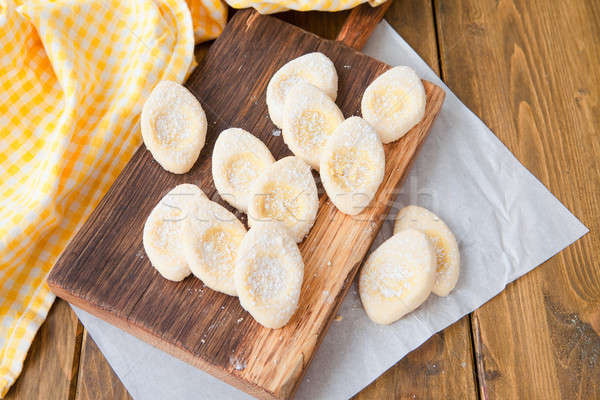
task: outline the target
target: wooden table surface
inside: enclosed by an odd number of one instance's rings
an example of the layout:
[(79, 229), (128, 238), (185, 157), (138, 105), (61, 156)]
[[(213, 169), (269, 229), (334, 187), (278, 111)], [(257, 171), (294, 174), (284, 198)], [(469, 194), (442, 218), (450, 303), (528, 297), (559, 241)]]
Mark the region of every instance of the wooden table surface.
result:
[[(506, 290), (479, 309), (433, 337), (398, 363), (359, 394), (357, 399), (474, 399), (478, 398), (587, 399), (600, 398), (600, 237), (600, 12), (600, 2), (596, 0), (395, 0), (385, 18), (439, 75), (466, 105), (478, 115), (529, 170), (545, 185), (590, 229), (590, 233), (530, 273), (507, 286)], [(69, 306), (58, 299), (32, 345), (21, 376), (7, 395), (7, 399), (123, 399), (131, 398)], [(281, 18), (327, 38), (334, 38), (348, 12), (324, 13), (281, 13)], [(209, 45), (197, 46), (197, 56), (201, 58)]]

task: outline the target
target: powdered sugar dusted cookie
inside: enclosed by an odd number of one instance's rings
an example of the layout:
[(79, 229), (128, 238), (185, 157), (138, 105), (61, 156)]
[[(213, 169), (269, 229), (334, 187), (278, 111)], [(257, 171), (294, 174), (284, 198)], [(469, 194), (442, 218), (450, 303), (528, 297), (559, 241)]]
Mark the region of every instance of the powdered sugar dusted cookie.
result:
[(263, 142), (247, 131), (237, 128), (231, 128), (221, 132), (215, 144), (212, 157), (212, 175), (217, 190), (222, 198), (234, 207), (243, 212), (247, 211), (250, 195), (250, 188), (264, 169), (275, 162), (274, 158)]
[(369, 257), (362, 268), (359, 279), (359, 293), (364, 308), (370, 319), (379, 324), (391, 324), (416, 308), (426, 300), (432, 289), (435, 277), (435, 254), (431, 244), (426, 235), (420, 231), (410, 228), (399, 232), (380, 245)]
[(290, 61), (280, 68), (272, 77), (267, 87), (266, 100), (270, 117), (274, 124), (281, 128), (283, 125), (283, 111), (288, 92), (297, 83), (303, 81), (310, 83), (320, 89), (335, 102), (337, 96), (338, 82), (338, 77), (334, 65), (328, 57), (323, 54), (318, 52), (306, 54)]
[(385, 156), (382, 144), (376, 132), (366, 121), (359, 117), (351, 117), (341, 123), (328, 140), (326, 145), (322, 152), (320, 162), (320, 174), (323, 185), (330, 199), (342, 213), (352, 215), (359, 214), (370, 203), (378, 189), (383, 179), (385, 168)]
[(155, 87), (143, 107), (141, 115), (141, 130), (144, 143), (155, 159), (166, 171), (179, 174), (189, 171), (196, 161), (205, 142), (207, 127), (207, 122), (205, 114), (198, 100), (184, 87), (176, 82), (168, 81), (161, 81)]
[(298, 247), (286, 228), (277, 221), (252, 227), (245, 236), (238, 250), (234, 277), (236, 288), (242, 307), (252, 315), (256, 321), (268, 328), (276, 329), (284, 326), (293, 315), (297, 307), (303, 280), (304, 264)]
[(182, 184), (174, 188), (164, 196), (150, 213), (144, 226), (143, 235), (143, 246), (150, 261), (160, 274), (167, 279), (175, 281), (180, 281), (190, 274), (190, 269), (183, 253), (181, 234), (183, 224), (192, 214), (192, 208), (194, 203), (206, 197), (200, 188), (191, 184)]
[(234, 282), (234, 272), (237, 250), (246, 232), (245, 227), (233, 214), (219, 204), (207, 199), (195, 201), (191, 219), (186, 217), (181, 234), (181, 240), (183, 244), (183, 251), (192, 273), (211, 289), (233, 296), (237, 295)]
[(400, 138), (419, 122), (424, 117), (426, 102), (426, 94), (422, 82), (413, 69), (406, 66), (399, 66), (391, 69), (379, 76), (368, 86), (363, 95), (361, 105), (362, 117), (373, 126), (379, 135), (383, 143), (389, 143)]
[(447, 296), (454, 288), (458, 280), (460, 268), (460, 256), (457, 242), (455, 237), (446, 224), (436, 215), (430, 211), (424, 208), (416, 206), (408, 206), (399, 211), (397, 216), (394, 228), (394, 233), (410, 228), (419, 230), (426, 234), (432, 244), (435, 251), (436, 259), (436, 279), (432, 290), (435, 295), (442, 296)]
[(323, 92), (311, 84), (304, 82), (299, 82), (290, 90), (286, 99), (283, 117), (282, 135), (285, 142), (294, 154), (302, 159), (312, 167), (318, 170), (321, 151), (328, 138), (344, 119), (343, 115), (335, 103)]
[(314, 223), (318, 209), (318, 201), (317, 188), (309, 166), (297, 157), (290, 156), (277, 161), (265, 170), (252, 187), (251, 198), (248, 208), (248, 221), (251, 227), (274, 221), (280, 221), (289, 231), (293, 239), (297, 242), (301, 242)]

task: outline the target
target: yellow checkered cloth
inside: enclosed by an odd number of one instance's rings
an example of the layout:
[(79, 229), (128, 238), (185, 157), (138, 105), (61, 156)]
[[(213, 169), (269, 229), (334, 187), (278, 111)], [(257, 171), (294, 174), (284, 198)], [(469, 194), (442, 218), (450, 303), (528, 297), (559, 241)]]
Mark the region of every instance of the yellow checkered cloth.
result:
[[(268, 14), (290, 10), (305, 11), (313, 10), (330, 11), (338, 11), (352, 8), (367, 1), (363, 0), (278, 0), (226, 0), (229, 5), (234, 8), (243, 8), (252, 7), (262, 14)], [(374, 7), (383, 3), (387, 0), (368, 0), (369, 4)]]
[(199, 40), (215, 38), (221, 31), (226, 19), (227, 8), (218, 0), (189, 1), (196, 18), (193, 24), (190, 9), (183, 0), (91, 0), (28, 1), (18, 5), (11, 0), (0, 0), (0, 398), (4, 395), (20, 373), (26, 353), (37, 330), (45, 318), (54, 298), (45, 283), (45, 277), (74, 233), (108, 189), (141, 142), (138, 118), (144, 100), (157, 82), (163, 79), (183, 81), (193, 61), (194, 37)]
[[(157, 82), (166, 79), (182, 82), (193, 64), (194, 42), (215, 38), (222, 30), (227, 17), (227, 7), (219, 0), (0, 0), (0, 399), (5, 395), (20, 373), (27, 352), (54, 299), (44, 279), (66, 245), (96, 205), (141, 143), (138, 118), (143, 103)], [(283, 0), (279, 2), (227, 0), (235, 8), (253, 7), (264, 13), (293, 9), (301, 10), (316, 9), (333, 11), (352, 7), (365, 0), (308, 1)], [(370, 0), (373, 6), (384, 0)]]

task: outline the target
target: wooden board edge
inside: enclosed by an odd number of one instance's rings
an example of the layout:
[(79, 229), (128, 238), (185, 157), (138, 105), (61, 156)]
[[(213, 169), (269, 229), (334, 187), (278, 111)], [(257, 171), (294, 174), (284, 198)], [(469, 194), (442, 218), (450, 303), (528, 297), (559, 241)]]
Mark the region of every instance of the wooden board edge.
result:
[[(282, 398), (293, 398), (313, 358), (325, 336), (331, 324), (350, 288), (357, 274), (367, 255), (365, 255), (362, 260), (354, 265), (346, 277), (342, 288), (334, 300), (334, 306), (328, 316), (324, 327), (318, 338), (313, 351), (310, 357), (305, 364), (301, 373), (289, 393), (289, 397)], [(420, 149), (427, 138), (441, 110), (446, 94), (442, 88), (429, 81), (422, 80), (425, 85), (431, 85), (432, 96), (435, 91), (440, 98), (439, 106), (429, 115), (431, 115), (432, 122), (415, 149), (415, 151), (402, 175), (402, 176), (396, 187), (403, 185), (407, 175)], [(392, 195), (390, 201), (382, 215), (385, 217), (389, 212), (391, 205), (397, 197), (398, 193)], [(371, 241), (371, 245), (375, 239), (381, 227), (383, 220), (377, 222), (377, 232)]]
[(93, 315), (98, 317), (160, 350), (164, 351), (173, 356), (235, 387), (240, 390), (253, 396), (259, 399), (270, 400), (281, 400), (281, 398), (252, 382), (246, 380), (238, 376), (196, 357), (188, 351), (173, 344), (165, 342), (158, 336), (148, 331), (144, 328), (130, 321), (117, 318), (108, 310), (104, 310), (89, 302), (72, 294), (51, 282), (48, 282), (49, 288), (59, 297), (71, 304)]
[[(340, 291), (334, 301), (334, 305), (328, 315), (324, 326), (309, 357), (302, 364), (301, 371), (290, 375), (290, 380), (281, 387), (279, 393), (274, 393), (254, 383), (207, 362), (184, 349), (173, 344), (165, 342), (158, 336), (143, 327), (133, 323), (128, 319), (124, 320), (116, 317), (108, 310), (102, 308), (70, 293), (59, 285), (51, 271), (47, 278), (47, 282), (50, 288), (57, 296), (78, 307), (104, 320), (161, 350), (165, 351), (171, 355), (210, 374), (215, 377), (247, 393), (260, 399), (277, 400), (293, 398), (307, 370), (331, 323), (350, 287), (362, 262), (358, 262), (349, 272)], [(416, 147), (413, 154), (396, 187), (402, 185), (413, 163), (416, 156), (429, 134), (441, 110), (446, 93), (442, 88), (428, 81), (423, 80), (424, 85), (431, 88), (431, 97), (439, 97), (438, 106), (424, 116), (431, 121), (425, 133), (421, 138)], [(391, 199), (382, 215), (386, 216), (397, 193)], [(376, 231), (378, 232), (383, 221), (377, 221)]]

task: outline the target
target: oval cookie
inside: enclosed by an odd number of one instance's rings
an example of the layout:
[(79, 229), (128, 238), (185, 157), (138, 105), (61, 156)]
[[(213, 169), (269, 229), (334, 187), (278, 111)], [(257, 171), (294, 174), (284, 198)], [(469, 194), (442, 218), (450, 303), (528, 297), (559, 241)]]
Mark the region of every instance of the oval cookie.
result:
[(435, 277), (435, 255), (431, 244), (425, 234), (415, 229), (407, 229), (399, 232), (380, 245), (369, 257), (362, 268), (359, 279), (359, 293), (364, 308), (370, 319), (379, 324), (391, 324), (416, 308), (426, 300), (432, 289)]
[(276, 161), (263, 142), (247, 131), (237, 128), (231, 128), (221, 132), (215, 144), (212, 157), (212, 173), (215, 186), (221, 197), (231, 205), (241, 211), (246, 213), (250, 197), (250, 190), (251, 186), (265, 169)]
[(141, 130), (144, 143), (156, 161), (166, 170), (173, 173), (180, 174), (189, 171), (196, 161), (205, 142), (207, 127), (207, 122), (205, 114), (198, 100), (184, 87), (176, 82), (168, 81), (161, 81), (155, 87), (143, 107), (141, 115)]
[(385, 156), (382, 144), (376, 132), (366, 121), (359, 117), (351, 117), (338, 126), (328, 141), (321, 155), (320, 166), (320, 174), (323, 185), (330, 199), (342, 213), (353, 215), (359, 214), (370, 203), (377, 191), (383, 179), (385, 170)]
[(410, 228), (419, 230), (425, 233), (429, 239), (435, 251), (436, 259), (436, 279), (432, 290), (435, 295), (442, 296), (447, 296), (454, 288), (458, 280), (460, 269), (460, 257), (458, 245), (455, 236), (445, 223), (436, 215), (430, 211), (424, 208), (416, 206), (407, 206), (398, 213), (394, 227), (394, 233)]
[(234, 282), (234, 273), (237, 250), (246, 232), (244, 225), (230, 212), (219, 204), (207, 199), (195, 202), (192, 212), (192, 218), (187, 218), (182, 226), (181, 239), (183, 246), (183, 251), (191, 272), (198, 278), (203, 281), (206, 286), (214, 290), (233, 296), (237, 295)]
[(321, 152), (327, 140), (338, 126), (343, 122), (344, 118), (342, 113), (334, 102), (323, 92), (314, 86), (305, 82), (300, 82), (290, 90), (286, 99), (283, 117), (282, 135), (285, 142), (293, 153), (315, 169), (319, 169), (319, 161)]
[(250, 313), (258, 323), (268, 328), (276, 329), (284, 326), (293, 315), (297, 307), (303, 280), (304, 266), (300, 252), (295, 242), (288, 232), (280, 223), (273, 222), (252, 227), (245, 236), (238, 250), (234, 279), (241, 306)]
[(379, 135), (383, 143), (389, 143), (402, 137), (424, 117), (426, 102), (426, 94), (421, 80), (411, 68), (404, 66), (399, 66), (391, 69), (379, 76), (367, 88), (362, 96), (361, 109), (363, 118), (373, 126)]
[(287, 228), (296, 242), (301, 242), (314, 224), (319, 205), (316, 185), (309, 166), (297, 157), (289, 156), (277, 161), (265, 170), (252, 187), (252, 193), (248, 211), (248, 224), (253, 227), (257, 225), (274, 221), (279, 221)]
[(143, 245), (146, 253), (152, 265), (164, 278), (175, 281), (180, 281), (189, 275), (191, 271), (183, 252), (181, 237), (181, 232), (184, 222), (191, 216), (194, 203), (206, 197), (200, 188), (190, 183), (177, 186), (165, 195), (154, 208), (149, 215), (145, 223), (143, 233)]
[(281, 128), (283, 124), (283, 111), (288, 92), (297, 83), (303, 81), (307, 82), (315, 86), (321, 90), (334, 101), (337, 97), (338, 81), (338, 77), (334, 65), (328, 57), (323, 54), (318, 52), (306, 54), (290, 61), (284, 65), (272, 76), (267, 87), (266, 96), (266, 101), (268, 108), (269, 116), (275, 125)]

